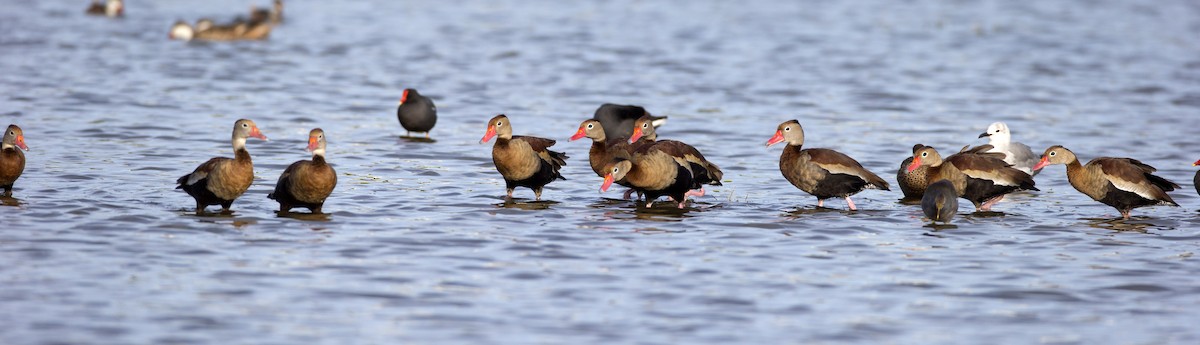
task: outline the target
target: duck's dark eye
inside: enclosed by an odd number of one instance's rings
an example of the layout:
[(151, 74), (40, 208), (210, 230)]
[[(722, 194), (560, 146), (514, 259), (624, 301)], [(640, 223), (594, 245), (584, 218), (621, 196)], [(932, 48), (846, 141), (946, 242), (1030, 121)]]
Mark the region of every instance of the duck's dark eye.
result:
[(248, 124), (243, 123), (242, 125), (244, 128), (248, 127)]
[(592, 124), (588, 124), (587, 127), (587, 129), (593, 129), (594, 127), (594, 125)]
[(922, 154), (921, 152), (921, 157), (926, 157), (928, 156), (928, 152), (923, 152)]
[(1056, 152), (1050, 152), (1049, 156), (1050, 155), (1051, 156), (1055, 156)]
[(784, 131), (790, 131), (791, 127), (786, 127), (785, 126)]
[(502, 126), (503, 124), (503, 122), (497, 122), (496, 125), (498, 127)]
[(620, 170), (617, 168), (613, 168), (612, 171), (614, 173), (616, 173)]
[(647, 128), (648, 127), (648, 123), (644, 123), (640, 126), (643, 128)]

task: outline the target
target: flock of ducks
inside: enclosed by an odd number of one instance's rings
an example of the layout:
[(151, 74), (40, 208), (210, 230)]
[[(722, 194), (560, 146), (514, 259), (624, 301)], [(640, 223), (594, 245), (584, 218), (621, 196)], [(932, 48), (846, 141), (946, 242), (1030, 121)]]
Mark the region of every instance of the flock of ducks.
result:
[[(1157, 205), (1179, 206), (1167, 193), (1181, 186), (1154, 174), (1156, 168), (1131, 158), (1098, 157), (1083, 165), (1072, 151), (1062, 146), (1051, 146), (1039, 158), (1025, 145), (1012, 141), (1007, 125), (997, 122), (979, 137), (989, 137), (989, 144), (964, 148), (944, 159), (934, 147), (917, 144), (899, 167), (896, 178), (906, 200), (919, 200), (924, 213), (933, 222), (949, 222), (958, 212), (958, 197), (972, 202), (978, 211), (987, 211), (1008, 194), (1020, 191), (1037, 191), (1033, 178), (1042, 168), (1057, 164), (1066, 165), (1068, 182), (1078, 191), (1119, 211), (1123, 219), (1129, 219), (1133, 208)], [(656, 128), (666, 122), (666, 116), (653, 116), (640, 106), (605, 104), (598, 108), (593, 117), (583, 121), (569, 140), (592, 139), (587, 159), (594, 173), (603, 179), (599, 189), (606, 192), (614, 183), (628, 188), (623, 197), (629, 200), (634, 192), (647, 208), (665, 195), (679, 208), (684, 208), (689, 198), (705, 195), (704, 185), (721, 185), (723, 173), (718, 165), (708, 160), (696, 147), (680, 141), (659, 139)], [(779, 160), (779, 171), (793, 186), (817, 198), (820, 208), (828, 198), (843, 198), (850, 210), (858, 209), (850, 197), (866, 189), (890, 190), (890, 184), (847, 155), (826, 148), (805, 148), (805, 131), (797, 119), (780, 123), (765, 145), (785, 144)], [(506, 183), (506, 201), (511, 201), (516, 187), (531, 189), (539, 202), (546, 184), (566, 178), (560, 173), (569, 156), (549, 149), (557, 143), (552, 139), (513, 134), (513, 125), (508, 116), (502, 114), (489, 119), (480, 144), (495, 140), (492, 149), (493, 164)], [(253, 163), (245, 144), (248, 138), (267, 140), (254, 121), (242, 119), (235, 121), (231, 141), (235, 157), (214, 157), (177, 179), (178, 187), (194, 198), (196, 214), (203, 214), (207, 206), (220, 205), (226, 214), (234, 201), (247, 191), (253, 180)], [(279, 203), (280, 213), (302, 207), (319, 214), (325, 201), (338, 184), (335, 170), (325, 160), (326, 137), (319, 127), (310, 131), (307, 150), (312, 152), (312, 160), (300, 160), (285, 168), (269, 198)], [(432, 100), (413, 89), (405, 89), (397, 108), (397, 119), (408, 132), (424, 132), (427, 139), (437, 120), (437, 110)], [(7, 198), (24, 169), (26, 145), (22, 129), (14, 124), (7, 127), (0, 149), (0, 184)], [(1200, 194), (1200, 171), (1194, 181)]]
[[(1100, 157), (1082, 165), (1074, 153), (1063, 146), (1052, 146), (1038, 156), (1026, 145), (1012, 141), (1009, 127), (997, 121), (978, 137), (989, 139), (989, 144), (966, 148), (943, 158), (934, 147), (917, 144), (898, 169), (896, 179), (906, 200), (919, 200), (926, 217), (935, 222), (949, 222), (958, 211), (958, 197), (971, 201), (978, 211), (987, 211), (1011, 192), (1037, 191), (1033, 177), (1047, 165), (1066, 164), (1068, 181), (1076, 190), (1119, 211), (1123, 219), (1129, 219), (1132, 208), (1156, 205), (1178, 206), (1167, 193), (1180, 186), (1154, 174), (1156, 168), (1131, 158)], [(659, 140), (655, 128), (666, 122), (666, 116), (653, 116), (640, 106), (603, 104), (592, 118), (582, 122), (570, 140), (592, 139), (588, 162), (597, 176), (604, 178), (599, 190), (607, 191), (613, 183), (629, 188), (622, 197), (629, 200), (634, 192), (647, 208), (664, 195), (682, 209), (690, 198), (705, 195), (704, 185), (722, 185), (723, 171), (693, 146), (677, 140)], [(858, 161), (840, 152), (823, 148), (805, 148), (805, 131), (798, 120), (781, 122), (765, 145), (785, 144), (779, 162), (780, 173), (795, 187), (817, 198), (820, 208), (828, 198), (843, 198), (850, 210), (858, 209), (850, 197), (866, 189), (890, 190), (889, 183), (863, 167)], [(559, 172), (569, 156), (549, 149), (557, 141), (540, 137), (513, 135), (511, 119), (502, 114), (489, 119), (481, 144), (495, 139), (492, 149), (493, 164), (505, 181), (508, 201), (517, 187), (530, 188), (539, 202), (545, 185), (565, 177)], [(208, 206), (219, 205), (228, 213), (233, 202), (247, 191), (253, 180), (253, 163), (245, 145), (248, 138), (267, 139), (252, 120), (236, 120), (232, 135), (234, 158), (219, 157), (208, 160), (177, 180), (177, 186), (195, 199), (197, 214), (203, 214)], [(298, 161), (285, 168), (269, 198), (279, 203), (281, 213), (301, 206), (317, 214), (336, 186), (336, 172), (325, 160), (325, 132), (318, 128), (310, 131), (307, 150), (312, 152), (312, 159)], [(185, 40), (234, 40), (267, 38), (272, 27), (282, 22), (282, 1), (275, 0), (272, 9), (252, 8), (249, 20), (239, 18), (229, 25), (217, 25), (208, 19), (201, 19), (193, 26), (181, 21), (172, 26), (170, 38)], [(404, 89), (397, 107), (397, 119), (406, 131), (429, 134), (437, 120), (437, 110), (432, 100), (413, 89)], [(25, 164), (24, 150), (28, 150), (21, 128), (14, 124), (6, 128), (0, 152), (0, 187), (4, 188), (4, 196), (11, 196), (13, 185), (23, 172)], [(118, 18), (125, 13), (122, 0), (93, 1), (85, 13)], [(1200, 194), (1200, 171), (1194, 181)]]

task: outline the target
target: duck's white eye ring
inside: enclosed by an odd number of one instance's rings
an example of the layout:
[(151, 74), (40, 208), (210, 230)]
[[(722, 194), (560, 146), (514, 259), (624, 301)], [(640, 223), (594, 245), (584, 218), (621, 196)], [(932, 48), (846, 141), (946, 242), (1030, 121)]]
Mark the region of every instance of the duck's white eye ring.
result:
[(242, 125), (244, 128), (248, 127), (248, 124), (243, 123)]
[(613, 168), (612, 171), (613, 173), (617, 173), (619, 170), (619, 168)]
[(784, 131), (790, 131), (791, 127), (786, 127), (785, 126)]
[(921, 152), (921, 157), (926, 157), (928, 156), (928, 152), (923, 152), (922, 154)]
[(1055, 156), (1056, 152), (1050, 152), (1049, 156), (1050, 155), (1051, 156)]
[(587, 127), (587, 129), (592, 129), (594, 128), (594, 124), (588, 124)]

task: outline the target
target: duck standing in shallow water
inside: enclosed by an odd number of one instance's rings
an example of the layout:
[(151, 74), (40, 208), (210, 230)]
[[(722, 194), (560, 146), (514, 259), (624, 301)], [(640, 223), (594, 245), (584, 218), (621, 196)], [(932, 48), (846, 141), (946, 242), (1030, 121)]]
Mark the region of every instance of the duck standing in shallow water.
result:
[(875, 174), (863, 168), (859, 162), (844, 154), (830, 149), (816, 148), (802, 149), (805, 138), (803, 129), (798, 120), (789, 120), (778, 125), (776, 133), (767, 142), (767, 147), (782, 142), (788, 142), (780, 157), (779, 168), (784, 177), (797, 188), (818, 198), (818, 207), (822, 207), (825, 199), (836, 197), (844, 198), (850, 211), (856, 210), (856, 206), (849, 197), (865, 189), (889, 190), (888, 183)]
[[(911, 164), (914, 158), (909, 155), (901, 164), (897, 172), (897, 182), (904, 196), (902, 201), (921, 200), (925, 191), (928, 186), (927, 176), (928, 166), (919, 166), (916, 170), (909, 171), (908, 168)], [(915, 151), (925, 146), (921, 144), (915, 144), (912, 151)]]
[(279, 178), (273, 193), (269, 194), (268, 198), (277, 201), (280, 205), (280, 212), (287, 212), (296, 207), (308, 208), (313, 214), (319, 214), (326, 199), (332, 192), (336, 186), (337, 180), (336, 171), (325, 161), (326, 138), (322, 129), (317, 128), (310, 131), (306, 150), (312, 152), (312, 159), (297, 161), (288, 166)]
[(13, 123), (4, 131), (2, 142), (0, 142), (0, 187), (4, 188), (3, 196), (10, 197), (15, 181), (22, 175), (25, 165), (25, 156), (21, 150), (29, 151), (29, 147), (25, 143), (22, 129)]
[(397, 110), (397, 117), (403, 128), (407, 131), (406, 136), (410, 136), (412, 132), (424, 132), (427, 139), (429, 138), (431, 129), (436, 125), (437, 119), (437, 109), (433, 101), (429, 98), (418, 93), (417, 90), (409, 88), (402, 91), (402, 93)]
[(954, 186), (958, 196), (972, 201), (978, 211), (990, 211), (991, 206), (1000, 201), (1006, 194), (1020, 190), (1038, 190), (1031, 176), (1012, 167), (1002, 159), (1002, 154), (985, 152), (992, 146), (984, 145), (960, 152), (943, 159), (934, 147), (919, 145), (914, 147), (913, 159), (907, 170), (912, 172), (923, 166), (927, 166), (926, 182), (930, 183), (945, 179), (950, 181)]
[(196, 215), (203, 214), (206, 206), (213, 205), (221, 205), (224, 212), (228, 212), (234, 200), (243, 194), (249, 187), (253, 180), (253, 167), (250, 155), (246, 149), (246, 139), (252, 137), (264, 140), (268, 140), (260, 131), (253, 121), (245, 119), (240, 119), (235, 122), (232, 137), (232, 144), (236, 158), (215, 157), (200, 165), (191, 173), (180, 177), (176, 182), (180, 185), (175, 189), (182, 189), (196, 200)]
[(1073, 152), (1061, 146), (1056, 145), (1046, 149), (1034, 171), (1053, 164), (1066, 164), (1068, 181), (1077, 190), (1097, 201), (1115, 208), (1121, 213), (1123, 219), (1128, 220), (1132, 209), (1146, 206), (1163, 205), (1178, 206), (1166, 192), (1175, 190), (1181, 186), (1153, 174), (1157, 169), (1134, 159), (1128, 158), (1098, 157), (1083, 166)]
[(558, 172), (569, 157), (562, 153), (547, 149), (555, 144), (556, 140), (527, 136), (514, 136), (508, 118), (502, 114), (496, 116), (489, 120), (485, 134), (479, 143), (486, 143), (495, 136), (497, 140), (492, 149), (493, 162), (496, 168), (505, 180), (507, 193), (506, 201), (511, 201), (513, 192), (516, 187), (527, 187), (534, 191), (536, 200), (540, 201), (540, 197), (544, 186), (555, 180), (560, 179), (567, 180)]

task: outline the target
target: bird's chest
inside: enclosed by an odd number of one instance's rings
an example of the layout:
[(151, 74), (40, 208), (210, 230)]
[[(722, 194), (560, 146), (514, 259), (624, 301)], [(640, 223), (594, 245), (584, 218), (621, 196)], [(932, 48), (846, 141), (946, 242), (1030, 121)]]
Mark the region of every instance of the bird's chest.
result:
[(528, 145), (517, 141), (510, 141), (503, 144), (499, 142), (493, 147), (493, 161), (498, 172), (508, 180), (522, 180), (528, 178), (538, 171), (540, 167), (540, 160)]

